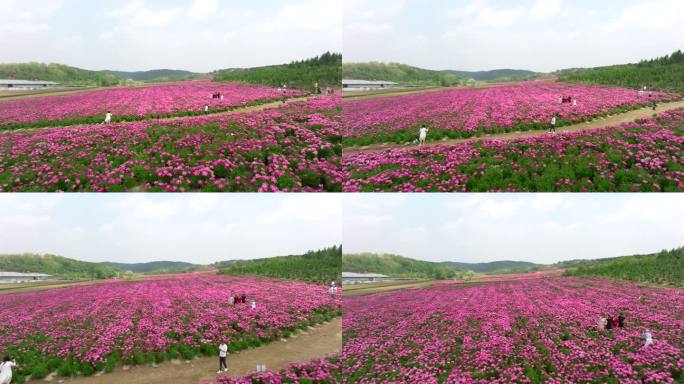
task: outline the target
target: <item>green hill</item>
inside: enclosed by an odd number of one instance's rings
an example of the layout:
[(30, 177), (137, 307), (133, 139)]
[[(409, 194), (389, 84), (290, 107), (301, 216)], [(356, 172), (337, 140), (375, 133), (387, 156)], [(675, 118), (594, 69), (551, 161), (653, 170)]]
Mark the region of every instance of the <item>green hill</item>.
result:
[(318, 82), (320, 87), (340, 87), (341, 81), (342, 54), (327, 52), (320, 56), (288, 64), (241, 69), (225, 69), (214, 72), (213, 77), (215, 81), (222, 81), (241, 82), (278, 87), (286, 84), (291, 88), (305, 89), (309, 91), (313, 90), (314, 83)]
[(459, 85), (465, 82), (460, 77), (453, 74), (419, 68), (397, 63), (366, 62), (368, 63), (346, 63), (342, 65), (342, 74), (345, 79), (364, 80), (380, 80), (396, 82), (405, 85), (440, 86), (450, 86)]
[(656, 254), (638, 255), (586, 261), (577, 264), (577, 268), (566, 271), (565, 276), (599, 276), (622, 280), (630, 280), (642, 282), (671, 285), (680, 287), (684, 286), (684, 247), (671, 250), (664, 250)]
[(7, 79), (34, 80), (52, 81), (64, 84), (84, 86), (108, 86), (117, 85), (123, 81), (114, 75), (97, 71), (91, 71), (59, 64), (31, 63), (21, 63), (17, 64), (0, 64), (0, 79)]
[(203, 268), (203, 266), (193, 264), (184, 262), (162, 261), (154, 261), (156, 262), (138, 263), (127, 263), (105, 262), (99, 263), (99, 264), (111, 267), (123, 271), (130, 271), (135, 273), (152, 274), (162, 274), (187, 272), (197, 270)]
[(545, 267), (545, 265), (528, 262), (518, 261), (510, 261), (506, 260), (504, 261), (498, 261), (483, 263), (443, 262), (442, 264), (457, 270), (467, 270), (479, 273), (509, 273), (524, 272)]
[(449, 70), (445, 70), (441, 72), (452, 74), (467, 79), (472, 79), (478, 81), (516, 81), (532, 79), (541, 75), (542, 74), (536, 72), (525, 70), (503, 69), (498, 70), (482, 71), (469, 71)]
[(6, 271), (30, 273), (42, 273), (65, 278), (95, 278), (100, 279), (116, 277), (122, 272), (110, 266), (94, 263), (75, 260), (60, 256), (45, 254), (47, 255), (27, 254), (8, 254), (6, 255), (0, 255), (0, 271)]
[(131, 72), (107, 70), (101, 72), (123, 79), (130, 79), (135, 81), (152, 82), (177, 81), (193, 79), (203, 75), (197, 73), (181, 70), (159, 69), (161, 70), (155, 70)]
[(443, 264), (412, 259), (397, 255), (387, 254), (362, 253), (358, 254), (345, 254), (342, 258), (342, 268), (345, 272), (368, 273), (377, 273), (392, 276), (406, 277), (424, 279), (445, 279), (457, 277), (458, 273), (452, 268)]
[(323, 250), (310, 251), (302, 255), (295, 255), (249, 260), (225, 262), (214, 264), (220, 268), (220, 274), (237, 275), (244, 274), (286, 279), (307, 281), (319, 284), (328, 284), (332, 281), (339, 281), (341, 276), (342, 246), (334, 246)]
[(575, 82), (583, 82), (618, 86), (637, 89), (645, 86), (655, 90), (684, 94), (684, 53), (679, 50), (670, 55), (633, 64), (618, 65), (585, 69), (567, 69), (556, 72), (560, 81)]

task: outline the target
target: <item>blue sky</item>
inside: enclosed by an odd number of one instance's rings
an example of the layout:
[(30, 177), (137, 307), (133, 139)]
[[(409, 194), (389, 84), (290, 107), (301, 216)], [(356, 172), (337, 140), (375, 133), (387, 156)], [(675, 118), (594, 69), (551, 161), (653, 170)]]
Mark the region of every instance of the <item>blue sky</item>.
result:
[(259, 66), (288, 62), (318, 55), (326, 51), (340, 52), (342, 47), (342, 13), (340, 0), (262, 0), (258, 1), (214, 0), (0, 0), (0, 13), (4, 21), (0, 25), (0, 42), (1, 62), (57, 62), (90, 69), (142, 70), (165, 68), (182, 69), (204, 72), (222, 68)]
[(678, 0), (518, 0), (514, 1), (494, 0), (344, 0), (344, 62), (375, 61), (392, 61), (433, 69), (485, 70), (503, 68), (528, 69), (538, 71), (549, 71), (572, 67), (586, 67), (634, 62), (646, 58), (661, 56), (684, 48), (684, 1)]
[(499, 260), (518, 260), (542, 263), (550, 263), (570, 259), (600, 258), (658, 251), (662, 249), (684, 246), (684, 194), (536, 194), (349, 194), (344, 196), (344, 253), (366, 252), (392, 253), (423, 260), (437, 261), (485, 262)]
[(203, 263), (232, 259), (245, 259), (294, 254), (342, 243), (342, 213), (341, 198), (333, 194), (286, 194), (282, 195), (240, 194), (192, 194), (184, 195), (158, 194), (0, 194), (0, 253), (49, 253), (90, 261), (144, 262), (158, 260), (167, 260)]

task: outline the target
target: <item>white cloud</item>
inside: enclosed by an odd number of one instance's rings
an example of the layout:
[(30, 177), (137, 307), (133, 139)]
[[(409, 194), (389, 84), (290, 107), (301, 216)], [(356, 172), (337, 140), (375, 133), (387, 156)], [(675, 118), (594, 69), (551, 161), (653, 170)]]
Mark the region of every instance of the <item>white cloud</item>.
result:
[(550, 19), (554, 16), (558, 15), (561, 11), (561, 0), (537, 0), (533, 6), (530, 11), (530, 14), (533, 19), (540, 21), (542, 20), (551, 21)]
[(216, 14), (219, 10), (218, 1), (216, 0), (194, 0), (192, 5), (188, 12), (190, 16), (193, 20), (199, 21), (203, 21), (208, 19)]

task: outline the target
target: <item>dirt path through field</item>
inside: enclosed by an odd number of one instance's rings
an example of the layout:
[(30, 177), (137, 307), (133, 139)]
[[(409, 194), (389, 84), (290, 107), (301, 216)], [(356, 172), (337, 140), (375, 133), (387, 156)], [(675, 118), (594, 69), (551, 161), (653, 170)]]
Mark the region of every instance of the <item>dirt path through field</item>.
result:
[[(651, 107), (643, 108), (603, 118), (597, 118), (589, 122), (575, 124), (558, 128), (557, 133), (582, 131), (614, 126), (634, 121), (641, 118), (650, 117), (655, 113), (659, 113), (680, 108), (684, 108), (684, 100), (681, 101), (659, 104), (654, 112)], [(426, 143), (426, 146), (430, 146), (449, 145), (487, 140), (511, 140), (519, 138), (527, 138), (548, 135), (546, 131), (533, 130), (535, 131), (521, 131), (489, 135), (464, 139), (452, 139)], [(414, 145), (410, 145), (391, 143), (383, 143), (360, 147), (351, 147), (343, 149), (343, 154), (352, 154), (362, 152), (377, 152), (394, 148), (418, 148)]]
[[(261, 347), (241, 351), (228, 356), (229, 375), (234, 376), (241, 376), (256, 371), (256, 364), (265, 364), (268, 370), (277, 370), (287, 368), (291, 362), (305, 362), (337, 353), (341, 350), (342, 342), (342, 318), (335, 318), (329, 322), (311, 327), (292, 336), (285, 341), (281, 340)], [(132, 367), (126, 370), (118, 368), (111, 373), (105, 373), (98, 376), (82, 377), (73, 379), (53, 378), (50, 382), (54, 383), (85, 384), (169, 384), (197, 384), (201, 381), (213, 382), (217, 377), (218, 357), (203, 357), (188, 361), (177, 361), (165, 362), (155, 367), (148, 366)], [(46, 383), (46, 380), (31, 380), (30, 384)]]

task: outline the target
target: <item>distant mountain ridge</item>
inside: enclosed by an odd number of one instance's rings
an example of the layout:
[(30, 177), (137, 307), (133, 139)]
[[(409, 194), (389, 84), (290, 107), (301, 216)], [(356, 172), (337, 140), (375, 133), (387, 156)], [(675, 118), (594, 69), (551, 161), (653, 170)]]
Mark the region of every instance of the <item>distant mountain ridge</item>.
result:
[(472, 79), (478, 81), (511, 80), (523, 80), (533, 78), (542, 74), (540, 73), (527, 70), (507, 69), (496, 69), (498, 70), (478, 71), (445, 70), (442, 72), (456, 75), (468, 79)]
[(185, 272), (199, 269), (205, 267), (203, 266), (185, 262), (167, 261), (153, 261), (155, 262), (137, 263), (102, 262), (98, 264), (112, 267), (122, 271), (130, 271), (136, 273), (170, 273)]
[(467, 270), (479, 273), (484, 273), (504, 271), (517, 272), (528, 271), (534, 269), (545, 267), (547, 265), (533, 263), (531, 262), (518, 261), (502, 260), (504, 261), (499, 261), (480, 263), (450, 262), (452, 261), (442, 262), (441, 264), (446, 265), (458, 270)]
[(137, 81), (144, 81), (183, 80), (195, 78), (204, 74), (202, 74), (183, 70), (158, 69), (157, 70), (139, 71), (130, 72), (124, 71), (105, 70), (100, 72), (106, 73), (123, 79), (129, 79)]

